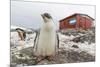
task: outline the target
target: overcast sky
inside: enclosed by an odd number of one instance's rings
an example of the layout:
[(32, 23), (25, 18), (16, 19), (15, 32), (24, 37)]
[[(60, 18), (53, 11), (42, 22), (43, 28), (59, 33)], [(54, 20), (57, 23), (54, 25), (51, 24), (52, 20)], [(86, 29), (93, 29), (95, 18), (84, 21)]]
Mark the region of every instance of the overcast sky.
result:
[(93, 18), (95, 18), (95, 6), (80, 5), (64, 4), (60, 4), (48, 3), (36, 2), (32, 2), (16, 1), (11, 1), (11, 25), (20, 26), (28, 28), (32, 28), (34, 29), (39, 28), (41, 24), (43, 21), (43, 20), (40, 14), (45, 13), (45, 12), (50, 13), (53, 18), (54, 22), (55, 23), (57, 28), (59, 27), (59, 20), (60, 20), (70, 15), (75, 13), (79, 13), (86, 14), (92, 17)]

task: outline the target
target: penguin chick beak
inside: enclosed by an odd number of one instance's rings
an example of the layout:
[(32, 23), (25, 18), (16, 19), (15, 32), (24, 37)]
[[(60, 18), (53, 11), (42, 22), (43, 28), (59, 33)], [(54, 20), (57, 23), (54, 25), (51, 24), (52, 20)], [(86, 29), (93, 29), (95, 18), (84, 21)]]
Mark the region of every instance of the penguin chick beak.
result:
[(44, 20), (44, 15), (42, 13), (41, 15)]
[(44, 15), (42, 13), (41, 15), (42, 17), (45, 23), (46, 23), (46, 19)]

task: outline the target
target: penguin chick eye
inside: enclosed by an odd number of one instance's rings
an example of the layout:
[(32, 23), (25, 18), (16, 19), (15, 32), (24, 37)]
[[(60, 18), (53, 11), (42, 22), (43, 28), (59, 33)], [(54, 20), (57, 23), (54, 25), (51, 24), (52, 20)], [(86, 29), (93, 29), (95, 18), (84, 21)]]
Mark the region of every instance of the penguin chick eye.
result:
[(44, 16), (50, 19), (53, 18), (49, 15), (51, 14), (45, 13), (44, 12)]

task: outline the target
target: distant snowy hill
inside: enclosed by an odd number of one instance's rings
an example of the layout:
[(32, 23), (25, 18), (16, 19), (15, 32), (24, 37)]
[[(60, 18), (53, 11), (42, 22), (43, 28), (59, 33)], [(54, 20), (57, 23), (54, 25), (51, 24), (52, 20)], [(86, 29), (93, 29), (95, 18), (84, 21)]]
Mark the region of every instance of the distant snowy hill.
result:
[(28, 33), (32, 33), (33, 31), (33, 29), (25, 28), (26, 27), (15, 26), (11, 25), (10, 31), (12, 32), (16, 31), (17, 28), (23, 29), (24, 31)]
[(26, 28), (18, 26), (11, 26), (11, 29), (22, 28), (20, 29), (26, 30)]

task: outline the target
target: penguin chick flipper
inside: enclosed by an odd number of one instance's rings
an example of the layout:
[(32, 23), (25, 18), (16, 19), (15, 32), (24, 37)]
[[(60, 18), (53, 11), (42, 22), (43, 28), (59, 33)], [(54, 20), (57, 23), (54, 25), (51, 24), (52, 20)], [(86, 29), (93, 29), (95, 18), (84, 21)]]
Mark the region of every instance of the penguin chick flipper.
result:
[(59, 35), (57, 34), (56, 33), (57, 37), (57, 47), (59, 50)]
[(59, 48), (60, 48), (59, 44), (60, 40), (59, 42), (59, 36), (57, 32), (56, 34), (56, 53), (59, 54)]
[(33, 49), (36, 51), (37, 49), (37, 45), (39, 37), (39, 31), (34, 31), (36, 32), (36, 36), (35, 36)]

